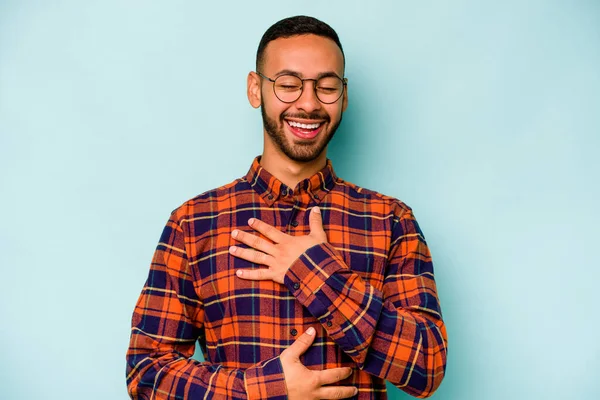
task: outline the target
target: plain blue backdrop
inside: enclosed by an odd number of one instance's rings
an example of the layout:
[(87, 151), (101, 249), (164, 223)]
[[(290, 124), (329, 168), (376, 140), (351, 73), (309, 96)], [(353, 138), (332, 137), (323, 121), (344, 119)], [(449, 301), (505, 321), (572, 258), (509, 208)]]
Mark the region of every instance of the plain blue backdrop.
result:
[[(596, 1), (304, 1), (207, 2), (193, 1), (1, 1), (0, 6), (0, 398), (5, 399), (125, 399), (125, 358), (132, 311), (147, 274), (152, 253), (171, 210), (193, 196), (243, 176), (262, 149), (261, 114), (249, 106), (245, 93), (246, 74), (253, 69), (257, 43), (266, 28), (283, 17), (305, 13), (325, 20), (339, 32), (346, 54), (350, 104), (329, 153), (338, 175), (352, 182), (401, 199), (413, 208), (433, 252), (439, 293), (449, 336), (449, 358), (446, 377), (434, 399), (600, 399), (598, 204), (600, 173), (600, 3)], [(390, 398), (409, 399), (394, 388)]]

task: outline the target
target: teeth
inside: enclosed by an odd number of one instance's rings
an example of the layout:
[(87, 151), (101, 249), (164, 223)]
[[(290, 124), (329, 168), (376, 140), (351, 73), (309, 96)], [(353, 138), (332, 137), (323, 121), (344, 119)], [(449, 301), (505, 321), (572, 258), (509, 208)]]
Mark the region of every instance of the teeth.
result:
[(304, 124), (292, 121), (288, 121), (288, 122), (290, 126), (305, 129), (315, 129), (319, 127), (320, 125), (320, 123), (310, 124)]

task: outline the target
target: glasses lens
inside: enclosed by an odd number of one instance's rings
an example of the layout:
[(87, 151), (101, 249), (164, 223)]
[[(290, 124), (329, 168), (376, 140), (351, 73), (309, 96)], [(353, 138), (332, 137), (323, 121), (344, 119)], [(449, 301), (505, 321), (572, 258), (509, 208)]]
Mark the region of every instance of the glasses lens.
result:
[(336, 76), (327, 76), (318, 80), (316, 85), (317, 93), (317, 97), (324, 103), (333, 103), (337, 101), (340, 97), (344, 88), (344, 84), (341, 79)]
[(293, 102), (297, 100), (300, 96), (302, 91), (302, 80), (296, 76), (290, 75), (284, 75), (277, 77), (274, 83), (274, 88), (276, 96), (283, 102)]
[(336, 101), (341, 97), (343, 90), (343, 82), (340, 78), (331, 76), (332, 77), (324, 77), (320, 79), (316, 82), (316, 88), (317, 96), (321, 102), (326, 103), (332, 103)]

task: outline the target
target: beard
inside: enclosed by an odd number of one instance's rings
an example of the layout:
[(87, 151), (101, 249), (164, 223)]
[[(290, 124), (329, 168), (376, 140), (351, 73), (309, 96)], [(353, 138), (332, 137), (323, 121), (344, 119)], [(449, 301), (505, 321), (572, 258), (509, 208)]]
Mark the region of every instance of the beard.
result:
[(304, 119), (324, 120), (324, 123), (330, 123), (330, 118), (327, 114), (311, 113), (313, 114), (299, 113), (294, 114), (288, 113), (284, 113), (280, 115), (279, 122), (269, 117), (265, 111), (264, 103), (261, 103), (261, 113), (265, 130), (274, 143), (285, 156), (294, 161), (304, 163), (312, 161), (320, 156), (334, 135), (342, 119), (342, 114), (340, 118), (334, 125), (330, 126), (328, 132), (324, 132), (324, 137), (314, 142), (299, 142), (295, 143), (287, 138), (284, 132), (285, 117), (290, 117)]

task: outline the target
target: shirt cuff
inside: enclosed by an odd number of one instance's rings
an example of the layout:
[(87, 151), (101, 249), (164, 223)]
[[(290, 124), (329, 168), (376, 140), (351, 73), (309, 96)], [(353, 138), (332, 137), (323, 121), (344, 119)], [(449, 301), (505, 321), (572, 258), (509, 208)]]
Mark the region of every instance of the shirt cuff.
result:
[(287, 400), (287, 388), (285, 383), (285, 379), (281, 362), (279, 356), (266, 361), (262, 362), (257, 365), (247, 369), (245, 373), (245, 387), (248, 399), (253, 400), (267, 399), (276, 400)]
[(329, 315), (329, 308), (331, 305), (329, 299), (332, 293), (321, 293), (317, 296), (320, 291), (326, 287), (328, 292), (333, 288), (326, 286), (327, 280), (337, 272), (349, 270), (349, 268), (335, 248), (330, 243), (322, 243), (312, 247), (307, 250), (291, 265), (284, 278), (284, 283), (288, 289), (296, 298), (301, 304), (308, 308), (312, 315), (326, 326), (331, 327), (331, 315)]

